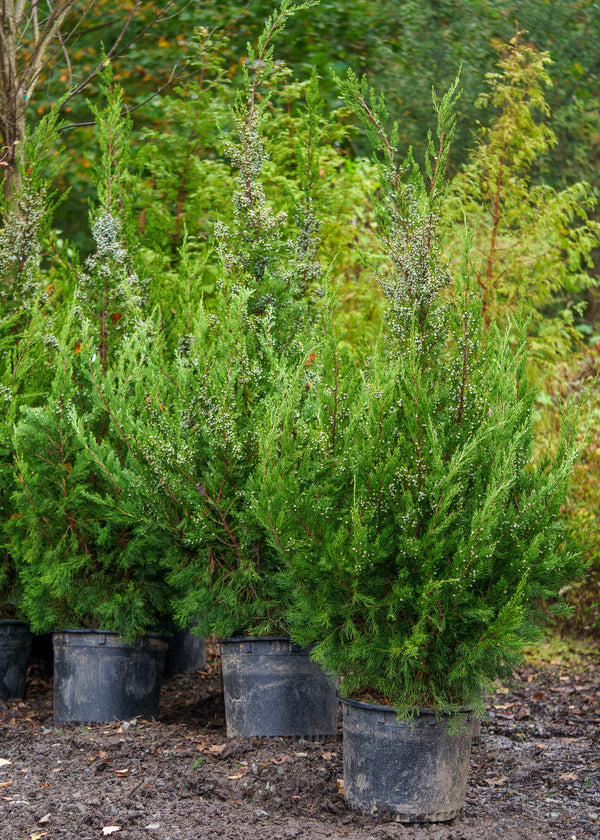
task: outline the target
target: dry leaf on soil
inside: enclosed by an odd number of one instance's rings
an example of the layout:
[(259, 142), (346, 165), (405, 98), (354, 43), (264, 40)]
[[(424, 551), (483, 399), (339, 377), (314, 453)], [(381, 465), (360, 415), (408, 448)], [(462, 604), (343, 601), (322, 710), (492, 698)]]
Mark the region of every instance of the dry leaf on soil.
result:
[(13, 762), (9, 759), (0, 758), (0, 766), (10, 765)]
[(516, 711), (515, 718), (518, 720), (522, 720), (530, 716), (531, 712), (529, 706), (522, 706)]
[(503, 786), (507, 779), (500, 777), (496, 777), (494, 778), (485, 778), (485, 782), (491, 787)]
[(40, 840), (40, 838), (48, 834), (47, 833), (46, 831), (37, 831), (30, 834), (30, 840)]
[(121, 830), (119, 826), (105, 826), (102, 830), (103, 835), (106, 836), (110, 835)]
[(13, 783), (11, 779), (10, 781), (2, 782), (0, 784), (0, 789), (9, 788)]

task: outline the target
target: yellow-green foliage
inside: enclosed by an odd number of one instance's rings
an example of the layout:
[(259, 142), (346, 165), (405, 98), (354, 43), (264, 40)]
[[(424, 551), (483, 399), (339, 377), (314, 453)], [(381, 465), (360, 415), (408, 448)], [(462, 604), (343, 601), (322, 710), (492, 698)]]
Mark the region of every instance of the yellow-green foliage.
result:
[(556, 144), (555, 135), (545, 121), (550, 116), (545, 94), (551, 83), (547, 68), (551, 62), (548, 54), (521, 43), (518, 35), (507, 45), (501, 45), (498, 72), (487, 74), (487, 89), (478, 100), (479, 107), (493, 107), (496, 115), (490, 127), (480, 127), (478, 142), (461, 173), (453, 180), (447, 214), (459, 225), (464, 222), (474, 229), (473, 272), (482, 291), (483, 314), (487, 322), (507, 319), (520, 309), (530, 320), (530, 350), (536, 360), (554, 361), (571, 347), (575, 336), (572, 329), (578, 298), (582, 291), (596, 283), (587, 270), (591, 265), (591, 252), (600, 240), (600, 226), (586, 215), (595, 204), (589, 186), (578, 182), (557, 192), (535, 176), (539, 159)]

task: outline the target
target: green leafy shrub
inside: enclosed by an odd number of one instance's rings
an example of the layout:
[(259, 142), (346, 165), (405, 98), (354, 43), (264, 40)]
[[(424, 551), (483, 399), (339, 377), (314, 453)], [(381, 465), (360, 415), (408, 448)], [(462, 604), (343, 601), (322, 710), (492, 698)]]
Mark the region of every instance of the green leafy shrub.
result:
[[(297, 167), (297, 203), (293, 217), (269, 200), (264, 180), (268, 146), (263, 132), (277, 67), (274, 63), (272, 41), (290, 15), (308, 5), (284, 3), (268, 20), (256, 51), (250, 49), (243, 90), (238, 91), (233, 110), (234, 135), (224, 143), (235, 177), (232, 213), (215, 224), (220, 269), (210, 310), (200, 302), (187, 331), (180, 336), (173, 360), (159, 339), (136, 330), (123, 349), (123, 366), (100, 382), (94, 397), (97, 405), (107, 407), (113, 423), (136, 462), (136, 475), (119, 474), (106, 452), (95, 451), (127, 505), (135, 506), (135, 521), (161, 531), (171, 544), (169, 581), (177, 620), (183, 627), (193, 619), (200, 634), (285, 632), (290, 595), (281, 585), (280, 556), (271, 546), (249, 503), (248, 491), (260, 469), (258, 432), (268, 398), (277, 393), (287, 370), (306, 363), (310, 378), (310, 349), (319, 330), (318, 308), (313, 300), (322, 275), (317, 253), (319, 227), (312, 202), (319, 165), (316, 149), (309, 140)], [(306, 137), (315, 137), (319, 106), (315, 83), (307, 96)], [(81, 423), (77, 433), (83, 446), (91, 452), (96, 447)]]
[(129, 480), (136, 466), (103, 403), (93, 400), (101, 381), (118, 362), (126, 335), (144, 327), (144, 285), (127, 245), (125, 231), (128, 204), (127, 175), (128, 139), (126, 122), (121, 118), (122, 97), (112, 86), (109, 68), (104, 75), (109, 100), (105, 109), (95, 111), (102, 158), (97, 171), (99, 205), (90, 217), (96, 248), (73, 280), (72, 301), (62, 327), (51, 335), (55, 350), (48, 362), (52, 375), (38, 404), (23, 405), (11, 441), (18, 481), (11, 497), (15, 512), (9, 523), (12, 552), (22, 585), (22, 607), (34, 631), (41, 632), (64, 624), (118, 630), (127, 641), (158, 628), (169, 607), (166, 567), (169, 546), (161, 531), (138, 527), (91, 448), (82, 447), (75, 430), (82, 425), (114, 468)]
[[(146, 131), (136, 157), (139, 173), (135, 196), (139, 212), (139, 237), (158, 278), (153, 294), (163, 314), (165, 328), (176, 346), (178, 333), (187, 331), (200, 299), (211, 309), (221, 265), (214, 223), (231, 224), (233, 220), (236, 171), (226, 151), (236, 129), (231, 114), (236, 91), (223, 67), (225, 55), (209, 51), (196, 68), (198, 80), (179, 85), (172, 95), (163, 97), (163, 120), (159, 126)], [(366, 330), (374, 338), (376, 320), (381, 308), (381, 296), (374, 278), (364, 269), (364, 255), (380, 249), (375, 234), (375, 217), (369, 197), (376, 187), (377, 172), (369, 160), (349, 157), (344, 147), (351, 131), (348, 108), (337, 108), (325, 115), (315, 78), (300, 81), (285, 64), (277, 61), (254, 95), (265, 111), (260, 128), (268, 153), (262, 163), (262, 184), (267, 199), (275, 211), (286, 213), (285, 233), (292, 239), (297, 233), (296, 209), (303, 200), (303, 149), (310, 145), (314, 168), (311, 178), (312, 201), (319, 209), (320, 226), (318, 258), (324, 270), (330, 269), (340, 290), (339, 301), (354, 341)], [(200, 43), (209, 49), (211, 41), (203, 30), (199, 32)]]
[(322, 375), (307, 394), (300, 383), (272, 405), (269, 434), (263, 434), (263, 469), (253, 497), (273, 546), (282, 551), (296, 595), (291, 638), (312, 648), (315, 659), (341, 677), (343, 693), (393, 705), (406, 716), (423, 705), (447, 712), (465, 705), (481, 706), (481, 694), (496, 678), (510, 675), (525, 642), (535, 637), (540, 619), (565, 610), (558, 595), (562, 585), (581, 574), (580, 551), (557, 521), (576, 454), (574, 418), (567, 418), (553, 451), (536, 464), (532, 461), (534, 387), (527, 381), (525, 345), (497, 329), (484, 327), (481, 294), (470, 266), (470, 239), (466, 243), (460, 274), (451, 276), (441, 259), (440, 221), (445, 191), (443, 176), (454, 125), (455, 87), (438, 104), (437, 146), (429, 135), (426, 181), (410, 156), (402, 165), (396, 162), (397, 131), (386, 134), (384, 104), (350, 73), (341, 90), (360, 116), (382, 160), (380, 224), (389, 264), (380, 279), (387, 301), (385, 330), (356, 382), (356, 368), (337, 352), (335, 329), (330, 335)]
[(49, 235), (52, 218), (58, 199), (50, 184), (59, 162), (52, 152), (57, 137), (59, 109), (55, 108), (38, 126), (34, 132), (26, 136), (19, 165), (18, 188), (9, 201), (0, 194), (0, 399), (2, 406), (0, 420), (0, 617), (13, 614), (20, 609), (20, 594), (8, 526), (15, 513), (12, 497), (15, 486), (14, 462), (11, 441), (12, 428), (21, 407), (42, 403), (50, 376), (48, 363), (53, 351), (53, 333), (60, 318), (54, 285), (42, 266), (44, 243)]

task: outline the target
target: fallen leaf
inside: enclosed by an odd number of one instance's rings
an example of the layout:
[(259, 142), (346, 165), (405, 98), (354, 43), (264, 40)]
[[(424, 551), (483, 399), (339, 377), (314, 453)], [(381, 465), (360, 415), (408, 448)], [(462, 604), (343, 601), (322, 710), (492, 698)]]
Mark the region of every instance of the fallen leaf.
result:
[(11, 779), (10, 781), (2, 782), (0, 784), (0, 789), (9, 788), (13, 783)]
[(531, 712), (529, 706), (522, 706), (516, 711), (515, 718), (518, 720), (522, 720), (530, 716)]
[(327, 751), (321, 754), (321, 758), (325, 760), (326, 761), (331, 761), (333, 757), (334, 753)]
[(560, 779), (566, 781), (574, 781), (578, 779), (578, 778), (577, 774), (569, 772), (565, 773), (564, 773), (559, 776)]
[(121, 830), (119, 826), (106, 826), (102, 828), (102, 832), (104, 836), (107, 836), (112, 834)]
[(0, 766), (10, 765), (13, 762), (9, 759), (6, 759), (0, 758)]
[(106, 758), (107, 756), (107, 752), (102, 750), (98, 750), (97, 753), (98, 757), (102, 759)]
[(31, 833), (30, 838), (30, 840), (40, 840), (40, 838), (48, 834), (47, 833), (44, 829), (43, 831), (38, 831)]
[(218, 745), (219, 744), (214, 744), (209, 747), (209, 752), (216, 754), (220, 754), (224, 751), (227, 746), (227, 745), (226, 741), (225, 743)]
[(535, 743), (534, 746), (534, 748), (542, 750), (548, 749), (548, 745), (543, 743)]
[(498, 712), (496, 716), (499, 718), (509, 720), (513, 720), (515, 717), (515, 715), (511, 713), (503, 712)]
[(233, 775), (229, 775), (228, 778), (231, 780), (238, 780), (242, 778), (245, 774), (247, 772), (247, 768), (244, 768), (242, 771), (237, 773)]
[(336, 781), (337, 788), (339, 793), (344, 793), (344, 779), (339, 777)]
[(493, 778), (485, 778), (485, 782), (491, 787), (503, 786), (506, 781), (506, 779), (502, 777), (497, 777)]
[(123, 769), (115, 769), (114, 771), (117, 777), (123, 777), (127, 775), (129, 771), (127, 767)]
[(44, 824), (50, 822), (51, 817), (51, 813), (47, 813), (47, 814), (40, 818), (38, 821), (39, 824)]

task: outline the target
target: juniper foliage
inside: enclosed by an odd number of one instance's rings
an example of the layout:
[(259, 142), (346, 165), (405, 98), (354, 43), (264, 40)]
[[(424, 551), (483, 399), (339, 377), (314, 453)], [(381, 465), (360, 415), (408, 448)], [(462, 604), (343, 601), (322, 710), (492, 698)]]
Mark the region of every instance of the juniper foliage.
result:
[[(260, 465), (258, 434), (267, 399), (278, 392), (288, 369), (307, 363), (306, 378), (311, 379), (309, 348), (319, 327), (315, 295), (322, 272), (317, 258), (318, 226), (312, 201), (320, 106), (315, 79), (311, 86), (304, 126), (299, 133), (307, 140), (299, 157), (301, 198), (294, 219), (268, 201), (263, 170), (268, 153), (263, 132), (274, 78), (279, 71), (274, 63), (272, 41), (291, 14), (310, 5), (284, 3), (268, 20), (256, 49), (249, 48), (243, 89), (238, 93), (233, 112), (236, 137), (225, 144), (236, 175), (232, 221), (215, 225), (220, 268), (211, 311), (200, 305), (187, 333), (181, 335), (173, 362), (163, 351), (159, 335), (152, 344), (138, 329), (123, 348), (123, 375), (104, 378), (99, 393), (140, 468), (126, 486), (121, 484), (121, 498), (136, 508), (136, 520), (162, 532), (172, 545), (170, 577), (175, 615), (181, 627), (193, 620), (199, 634), (285, 632), (289, 593), (281, 588), (280, 556), (270, 545), (249, 503), (249, 489)], [(135, 390), (136, 399), (124, 400), (122, 388)], [(116, 483), (121, 480), (104, 460)]]
[[(119, 490), (130, 481), (136, 465), (103, 400), (96, 398), (104, 378), (112, 375), (127, 336), (136, 331), (149, 331), (144, 306), (144, 286), (139, 277), (133, 253), (126, 240), (127, 200), (126, 148), (129, 142), (127, 123), (121, 117), (121, 94), (111, 83), (108, 69), (104, 77), (108, 106), (96, 112), (97, 133), (102, 154), (97, 174), (99, 203), (90, 220), (96, 247), (78, 274), (67, 319), (56, 339), (56, 349), (50, 364), (53, 376), (42, 404), (23, 407), (12, 441), (19, 482), (12, 498), (17, 515), (10, 522), (12, 544), (23, 587), (22, 605), (34, 631), (41, 632), (57, 626), (84, 626), (118, 630), (128, 641), (159, 627), (169, 608), (166, 568), (168, 544), (161, 531), (138, 527)], [(124, 401), (132, 396), (131, 388), (122, 391)], [(104, 463), (120, 478), (116, 483)]]
[[(510, 342), (508, 334), (483, 327), (481, 293), (473, 277), (468, 237), (459, 276), (451, 278), (440, 257), (440, 212), (445, 161), (453, 131), (456, 85), (437, 104), (437, 136), (429, 139), (429, 161), (423, 178), (411, 160), (396, 164), (393, 136), (385, 132), (383, 102), (369, 96), (365, 85), (349, 75), (343, 89), (365, 121), (382, 159), (380, 219), (390, 265), (380, 278), (387, 302), (386, 326), (356, 384), (356, 368), (337, 354), (335, 329), (327, 339), (327, 362), (308, 397), (297, 384), (273, 405), (262, 453), (264, 469), (253, 500), (274, 545), (281, 551), (293, 590), (292, 639), (312, 647), (314, 658), (341, 677), (344, 694), (391, 703), (405, 716), (424, 706), (447, 712), (468, 704), (481, 708), (481, 694), (496, 678), (510, 675), (525, 642), (535, 637), (540, 618), (563, 611), (559, 589), (581, 572), (579, 552), (557, 521), (576, 451), (573, 420), (567, 417), (555, 447), (538, 463), (532, 462), (534, 387), (526, 380), (526, 344)], [(332, 401), (331, 394), (345, 394), (344, 402)]]
[(59, 124), (59, 105), (40, 122), (35, 132), (26, 135), (19, 163), (19, 184), (9, 203), (0, 196), (0, 401), (2, 408), (0, 416), (0, 607), (0, 614), (12, 614), (19, 609), (19, 587), (7, 525), (15, 513), (11, 495), (16, 485), (11, 440), (12, 428), (21, 407), (41, 403), (49, 379), (48, 360), (53, 352), (57, 316), (53, 284), (49, 284), (41, 266), (44, 242), (48, 236), (53, 213), (59, 200), (50, 185), (60, 159), (50, 152), (56, 140)]

